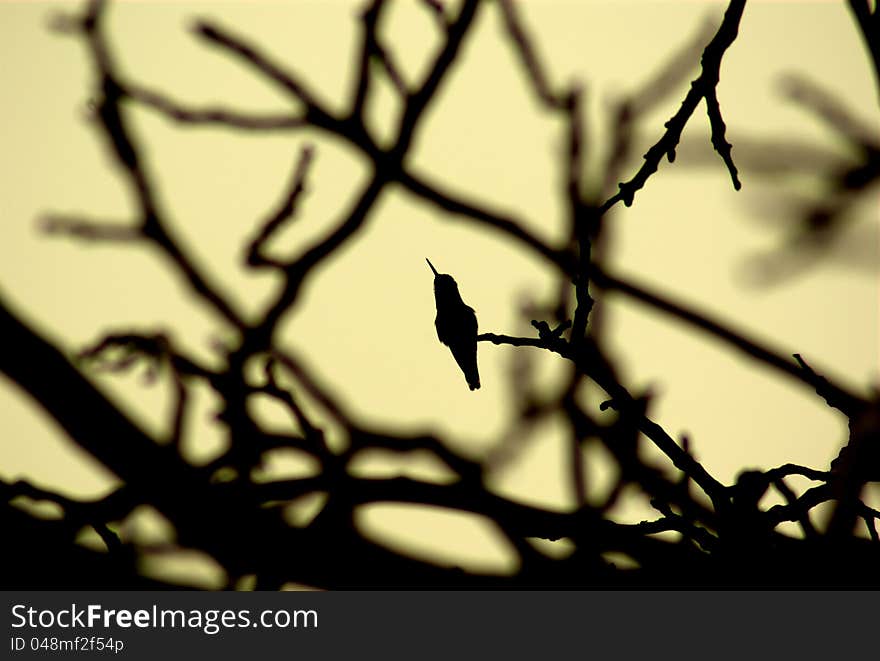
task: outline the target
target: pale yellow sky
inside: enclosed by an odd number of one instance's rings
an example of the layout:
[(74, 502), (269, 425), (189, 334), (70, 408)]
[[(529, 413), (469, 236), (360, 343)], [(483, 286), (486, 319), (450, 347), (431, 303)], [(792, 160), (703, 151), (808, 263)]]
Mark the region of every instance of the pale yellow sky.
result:
[[(423, 258), (457, 277), (465, 301), (476, 309), (482, 332), (529, 333), (517, 310), (524, 299), (548, 296), (553, 286), (541, 263), (496, 235), (473, 229), (394, 189), (383, 194), (365, 235), (334, 257), (312, 280), (297, 311), (285, 321), (283, 337), (356, 412), (375, 422), (448, 433), (463, 444), (456, 449), (482, 456), (506, 429), (507, 372), (516, 349), (480, 344), (481, 391), (471, 392), (433, 328), (432, 278)], [(177, 343), (206, 360), (216, 360), (212, 346), (230, 338), (222, 322), (194, 302), (155, 252), (140, 246), (86, 245), (39, 234), (36, 220), (46, 212), (73, 212), (124, 223), (132, 218), (131, 204), (88, 116), (90, 72), (83, 43), (48, 31), (53, 14), (72, 3), (6, 2), (0, 4), (2, 171), (0, 175), (0, 288), (16, 309), (70, 353), (113, 329), (171, 330)], [(721, 159), (701, 168), (664, 162), (631, 207), (613, 212), (613, 269), (699, 306), (786, 353), (800, 352), (817, 368), (860, 390), (878, 378), (878, 261), (859, 267), (830, 257), (794, 280), (767, 289), (750, 286), (742, 276), (749, 259), (777, 245), (778, 224), (752, 215), (756, 201), (783, 188), (743, 171), (743, 191), (735, 194)], [(179, 126), (140, 108), (131, 114), (174, 233), (248, 314), (257, 314), (278, 284), (271, 276), (242, 268), (243, 245), (278, 199), (303, 144), (315, 144), (316, 156), (298, 218), (273, 244), (279, 254), (294, 255), (337, 223), (368, 174), (365, 163), (339, 142), (312, 131), (271, 135)], [(824, 469), (845, 437), (844, 421), (807, 390), (664, 317), (632, 304), (613, 302), (608, 334), (631, 386), (655, 392), (653, 415), (672, 435), (687, 431), (698, 459), (724, 483), (745, 467), (769, 468), (790, 461)], [(113, 6), (108, 30), (124, 76), (188, 103), (267, 111), (288, 109), (288, 101), (249, 69), (192, 37), (192, 17), (209, 17), (249, 39), (300, 74), (331, 108), (344, 108), (352, 91), (357, 2), (168, 3), (143, 1)], [(492, 5), (484, 7), (459, 61), (420, 130), (410, 162), (451, 189), (516, 215), (548, 241), (560, 238), (565, 228), (562, 188), (562, 123), (538, 108)], [(778, 85), (782, 73), (802, 72), (836, 93), (874, 127), (880, 126), (874, 78), (845, 2), (749, 2), (735, 43), (724, 57), (718, 94), (737, 160), (737, 137), (797, 137), (846, 155), (840, 140), (808, 112), (783, 98)], [(711, 17), (717, 23), (725, 2), (522, 2), (522, 13), (555, 86), (578, 80), (586, 87), (587, 149), (594, 178), (607, 141), (610, 102), (636, 89)], [(26, 477), (72, 494), (99, 495), (112, 485), (109, 475), (81, 455), (14, 387), (4, 383), (0, 398), (5, 440), (0, 445), (0, 478)], [(365, 517), (371, 526), (394, 525), (401, 540), (495, 569), (510, 566), (493, 535), (473, 521), (415, 512), (379, 517), (377, 508)], [(559, 478), (566, 457), (560, 434), (550, 426), (495, 481), (500, 492), (523, 500), (562, 507), (572, 502), (566, 480)], [(414, 3), (395, 3), (383, 33), (408, 83), (419, 80), (439, 40), (430, 16)], [(154, 431), (166, 424), (170, 390), (135, 377), (98, 377), (97, 381)], [(858, 206), (842, 243), (878, 248), (877, 197)], [(198, 391), (191, 432), (205, 458), (220, 441), (208, 393)], [(687, 81), (638, 126), (645, 146), (656, 140), (687, 90)], [(387, 136), (400, 108), (389, 85), (372, 98), (371, 129)], [(685, 140), (710, 140), (702, 103), (686, 129)], [(537, 355), (543, 379), (552, 386), (559, 359)], [(394, 471), (380, 457), (370, 470)], [(267, 410), (275, 425), (285, 419)]]

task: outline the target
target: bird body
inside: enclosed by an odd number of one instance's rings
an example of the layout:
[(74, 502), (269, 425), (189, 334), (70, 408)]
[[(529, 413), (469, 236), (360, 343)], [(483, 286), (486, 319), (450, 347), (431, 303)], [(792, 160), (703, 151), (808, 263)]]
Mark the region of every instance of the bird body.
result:
[(450, 275), (438, 273), (429, 260), (426, 260), (434, 274), (434, 290), (437, 313), (435, 320), (435, 325), (438, 337), (441, 343), (449, 347), (471, 390), (480, 389), (480, 381), (477, 360), (477, 333), (478, 325), (475, 311), (462, 300), (456, 281)]

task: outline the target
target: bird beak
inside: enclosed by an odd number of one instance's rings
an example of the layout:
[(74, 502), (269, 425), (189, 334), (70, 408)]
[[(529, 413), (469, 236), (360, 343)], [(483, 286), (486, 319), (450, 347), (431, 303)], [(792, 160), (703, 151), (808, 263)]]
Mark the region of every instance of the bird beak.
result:
[(432, 263), (426, 257), (426, 260), (429, 266), (433, 272), (435, 276), (439, 276), (440, 275), (434, 267)]

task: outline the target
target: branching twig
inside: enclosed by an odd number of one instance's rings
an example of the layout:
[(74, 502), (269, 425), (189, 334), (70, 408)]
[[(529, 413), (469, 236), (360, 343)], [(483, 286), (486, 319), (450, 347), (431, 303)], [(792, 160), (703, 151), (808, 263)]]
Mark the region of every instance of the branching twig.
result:
[(313, 157), (313, 150), (312, 146), (306, 146), (302, 150), (289, 185), (289, 189), (278, 207), (262, 225), (256, 237), (250, 242), (246, 254), (246, 263), (251, 266), (274, 266), (278, 268), (283, 268), (282, 264), (265, 256), (263, 252), (264, 246), (272, 236), (283, 224), (287, 220), (293, 216), (298, 201), (305, 189), (305, 177)]
[(145, 238), (141, 229), (137, 227), (131, 227), (116, 223), (102, 223), (79, 217), (56, 215), (56, 214), (44, 216), (40, 224), (40, 229), (48, 234), (68, 235), (80, 239), (91, 241), (121, 242), (141, 240)]
[(161, 218), (152, 188), (148, 180), (136, 146), (122, 111), (122, 102), (126, 97), (125, 92), (117, 81), (115, 69), (102, 28), (105, 5), (104, 0), (92, 0), (81, 24), (89, 44), (93, 61), (98, 72), (100, 95), (97, 105), (97, 115), (101, 122), (118, 165), (122, 168), (134, 192), (141, 216), (141, 232), (159, 247), (186, 279), (195, 292), (214, 307), (223, 317), (238, 328), (244, 327), (244, 321), (230, 304), (196, 268), (193, 262), (169, 235)]
[(788, 486), (783, 478), (779, 477), (773, 481), (774, 486), (785, 499), (788, 504), (797, 515), (797, 520), (803, 531), (805, 538), (816, 538), (819, 534), (811, 522), (808, 511), (802, 511), (797, 508), (797, 498), (794, 492)]
[(264, 371), (267, 381), (260, 391), (276, 398), (287, 406), (300, 426), (306, 438), (321, 444), (326, 448), (323, 432), (316, 426), (312, 422), (302, 409), (292, 392), (281, 387), (276, 380), (275, 373), (276, 357), (270, 357), (266, 363)]
[(561, 265), (567, 273), (574, 273), (573, 261), (566, 251), (554, 248), (536, 236), (530, 231), (525, 229), (522, 222), (492, 210), (487, 206), (464, 200), (445, 191), (437, 184), (420, 175), (407, 171), (400, 172), (398, 181), (412, 193), (426, 201), (448, 212), (468, 217), (495, 230), (499, 230), (508, 237), (529, 248), (550, 262), (551, 265)]
[(621, 200), (627, 206), (631, 205), (636, 192), (642, 188), (652, 174), (656, 172), (663, 157), (667, 157), (670, 162), (674, 161), (676, 148), (686, 124), (701, 99), (705, 98), (712, 132), (712, 143), (727, 165), (735, 189), (739, 190), (741, 186), (730, 153), (730, 147), (725, 138), (725, 126), (722, 120), (715, 90), (719, 81), (721, 60), (725, 52), (736, 38), (740, 21), (745, 5), (745, 0), (730, 0), (721, 25), (712, 41), (707, 45), (702, 55), (702, 74), (691, 83), (691, 87), (678, 111), (665, 125), (667, 129), (663, 136), (645, 155), (645, 162), (635, 176), (627, 182), (619, 184), (619, 191), (603, 203), (600, 210), (602, 215)]
[(822, 87), (815, 81), (801, 75), (789, 74), (782, 81), (783, 89), (787, 97), (804, 106), (813, 112), (838, 133), (849, 139), (853, 145), (862, 148), (880, 149), (880, 137), (878, 129), (858, 116), (834, 96), (833, 92)]

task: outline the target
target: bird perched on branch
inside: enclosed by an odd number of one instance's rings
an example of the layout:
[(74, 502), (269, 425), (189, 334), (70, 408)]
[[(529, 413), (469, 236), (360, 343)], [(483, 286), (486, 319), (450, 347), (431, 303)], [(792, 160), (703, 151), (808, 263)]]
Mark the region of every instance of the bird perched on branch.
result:
[(474, 310), (464, 303), (459, 292), (457, 283), (451, 275), (439, 273), (430, 261), (426, 260), (434, 275), (434, 289), (437, 312), (435, 324), (440, 342), (449, 347), (458, 365), (463, 372), (470, 390), (480, 389), (480, 382), (477, 361), (477, 318)]

